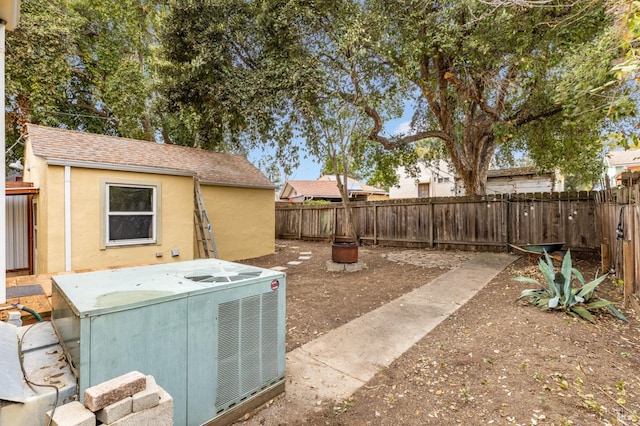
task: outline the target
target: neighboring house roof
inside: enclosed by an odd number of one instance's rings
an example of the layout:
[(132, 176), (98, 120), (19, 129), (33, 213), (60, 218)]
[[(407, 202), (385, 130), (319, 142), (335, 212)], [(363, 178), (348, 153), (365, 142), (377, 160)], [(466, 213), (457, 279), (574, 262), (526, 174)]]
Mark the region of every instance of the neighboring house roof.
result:
[[(361, 193), (370, 195), (375, 194), (387, 195), (387, 191), (383, 189), (377, 188), (363, 183), (357, 180), (347, 177), (347, 187), (349, 192), (356, 193)], [(336, 177), (332, 175), (323, 175), (317, 180), (322, 181), (329, 181), (336, 182)]]
[(217, 152), (180, 146), (61, 129), (27, 124), (28, 137), (35, 155), (44, 158), (50, 165), (68, 165), (80, 167), (181, 175), (194, 175), (204, 184), (266, 188), (272, 189), (276, 187), (260, 171), (241, 155)]
[[(286, 182), (280, 194), (280, 199), (308, 198), (340, 199), (341, 197), (336, 181), (335, 176), (324, 176), (317, 180), (290, 180)], [(348, 190), (350, 196), (361, 194), (371, 195), (374, 194), (386, 194), (386, 191), (364, 184), (354, 179), (348, 178), (347, 184)]]
[(631, 184), (636, 181), (638, 181), (638, 177), (640, 177), (640, 165), (636, 165), (634, 166), (630, 166), (624, 169), (618, 173), (614, 176), (616, 183), (621, 184)]
[(285, 184), (281, 192), (280, 197), (282, 199), (295, 198), (295, 197), (304, 196), (308, 198), (341, 198), (341, 196), (335, 181), (324, 181), (296, 180), (298, 181), (288, 180)]
[(634, 150), (627, 150), (611, 151), (605, 155), (609, 166), (619, 166), (636, 165), (640, 165), (640, 149), (636, 149)]

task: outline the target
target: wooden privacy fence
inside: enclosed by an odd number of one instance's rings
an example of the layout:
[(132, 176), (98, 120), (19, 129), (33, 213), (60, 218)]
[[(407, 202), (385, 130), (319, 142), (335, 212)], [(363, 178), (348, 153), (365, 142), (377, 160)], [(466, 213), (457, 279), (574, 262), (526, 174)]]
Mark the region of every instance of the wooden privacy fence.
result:
[[(352, 203), (359, 237), (363, 243), (417, 247), (458, 248), (470, 250), (509, 250), (509, 244), (517, 245), (564, 242), (566, 248), (577, 250), (599, 250), (601, 245), (600, 229), (596, 223), (594, 192), (566, 192), (562, 193), (506, 194), (472, 197), (421, 198)], [(344, 211), (342, 205), (337, 203), (325, 206), (312, 206), (292, 205), (276, 208), (276, 237), (316, 240), (340, 240), (347, 235), (344, 223)]]
[(640, 238), (638, 234), (640, 230), (640, 184), (633, 187), (609, 190), (598, 193), (596, 197), (596, 212), (602, 238), (602, 266), (603, 270), (613, 273), (617, 279), (623, 280), (625, 305), (632, 303), (636, 312), (640, 312), (640, 304), (637, 300), (640, 296), (640, 249)]

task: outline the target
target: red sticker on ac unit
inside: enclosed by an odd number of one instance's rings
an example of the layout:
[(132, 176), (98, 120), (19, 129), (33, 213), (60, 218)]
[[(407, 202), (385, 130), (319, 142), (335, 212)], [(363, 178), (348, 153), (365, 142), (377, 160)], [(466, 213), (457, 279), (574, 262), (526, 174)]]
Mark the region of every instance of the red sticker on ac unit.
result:
[(280, 280), (274, 279), (271, 283), (271, 288), (272, 290), (276, 290), (278, 289), (280, 284), (279, 281)]

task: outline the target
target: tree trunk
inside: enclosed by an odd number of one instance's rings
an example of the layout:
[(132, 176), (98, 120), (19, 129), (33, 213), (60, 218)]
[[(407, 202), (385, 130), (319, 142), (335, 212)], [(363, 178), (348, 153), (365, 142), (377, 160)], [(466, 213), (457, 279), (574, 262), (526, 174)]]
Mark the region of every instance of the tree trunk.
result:
[(487, 191), (486, 185), (488, 170), (496, 148), (495, 139), (489, 126), (485, 127), (485, 130), (478, 131), (478, 126), (471, 125), (465, 128), (465, 135), (464, 140), (451, 144), (446, 144), (453, 165), (457, 174), (461, 178), (465, 191), (465, 195), (485, 195)]
[(468, 169), (460, 170), (456, 166), (456, 170), (462, 181), (465, 191), (465, 195), (486, 195), (486, 180), (487, 172), (485, 171), (483, 176), (480, 170)]
[(155, 141), (155, 137), (149, 113), (145, 111), (142, 116), (141, 123), (143, 128), (144, 136), (145, 140), (150, 141)]
[(338, 171), (335, 174), (337, 180), (337, 184), (341, 195), (341, 200), (344, 208), (345, 216), (345, 226), (347, 234), (347, 238), (351, 241), (357, 242), (357, 228), (355, 224), (355, 220), (351, 206), (351, 202), (349, 198), (348, 191), (348, 178), (346, 174), (341, 177)]

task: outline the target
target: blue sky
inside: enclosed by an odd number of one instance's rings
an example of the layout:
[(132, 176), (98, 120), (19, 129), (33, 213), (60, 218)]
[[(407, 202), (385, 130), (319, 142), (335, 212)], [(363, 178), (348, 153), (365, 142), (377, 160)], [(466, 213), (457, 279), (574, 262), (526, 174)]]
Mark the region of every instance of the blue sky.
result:
[[(290, 176), (283, 176), (283, 180), (317, 180), (320, 176), (321, 165), (315, 158), (308, 158), (306, 159), (302, 159), (299, 167), (294, 170)], [(401, 131), (408, 132), (411, 118), (412, 110), (408, 109), (402, 117), (387, 122), (385, 128), (390, 130), (386, 134), (390, 135)], [(262, 153), (258, 151), (250, 152), (247, 158), (258, 168), (258, 163), (261, 157)]]

